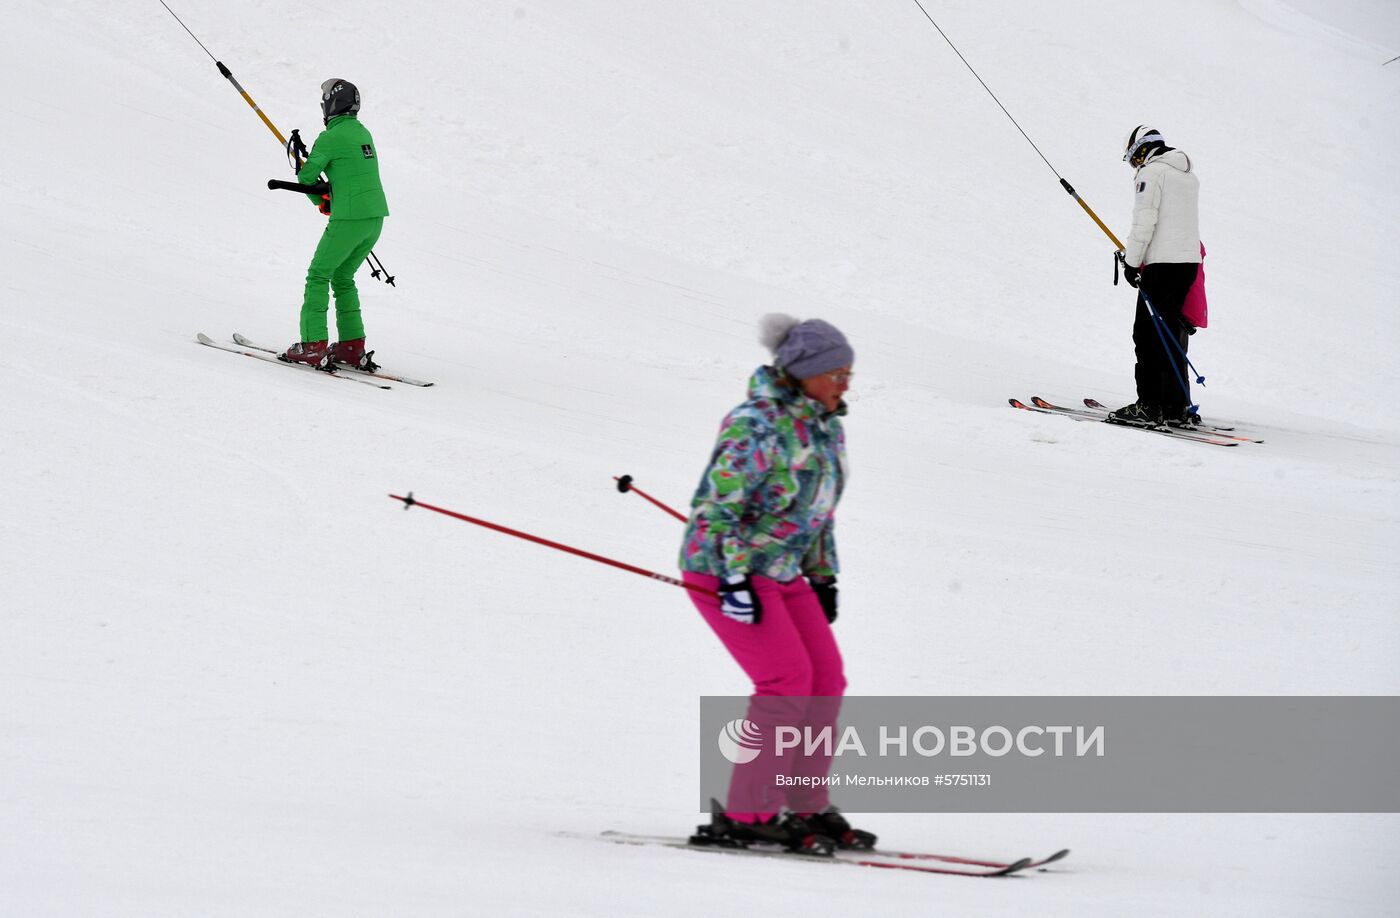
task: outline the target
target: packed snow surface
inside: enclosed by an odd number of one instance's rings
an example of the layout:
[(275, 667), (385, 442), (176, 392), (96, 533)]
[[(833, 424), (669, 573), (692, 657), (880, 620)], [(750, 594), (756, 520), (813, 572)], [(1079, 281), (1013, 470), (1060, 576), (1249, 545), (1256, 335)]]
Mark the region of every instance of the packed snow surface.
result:
[(697, 697), (748, 692), (744, 678), (677, 589), (390, 501), (397, 492), (665, 573), (674, 572), (680, 525), (612, 484), (624, 472), (660, 500), (686, 505), (723, 416), (765, 355), (754, 341), (759, 316), (774, 309), (835, 322), (858, 352), (847, 430), (853, 471), (839, 517), (843, 611), (837, 626), (853, 695), (1400, 694), (1399, 186), (1392, 180), (1400, 136), (1400, 6), (1387, 0), (925, 3), (1054, 167), (1121, 237), (1132, 195), (1119, 144), (1133, 124), (1151, 122), (1198, 167), (1212, 320), (1193, 342), (1202, 412), (1266, 439), (1229, 450), (1012, 410), (1006, 398), (1132, 400), (1131, 290), (1111, 285), (1111, 246), (912, 2), (523, 0), (512, 3), (181, 3), (173, 7), (281, 131), (319, 129), (318, 83), (332, 75), (358, 83), (393, 211), (377, 250), (398, 286), (359, 277), (370, 341), (386, 368), (437, 381), (433, 389), (351, 386), (199, 347), (194, 333), (293, 342), (304, 270), (323, 223), (306, 201), (264, 185), (289, 174), (273, 136), (160, 3), (16, 2), (0, 31), (0, 234), (4, 389), (0, 411), (0, 914), (7, 916), (708, 915), (776, 906), (822, 915), (1393, 916), (1400, 891), (1400, 821), (1394, 815), (870, 815), (859, 820), (892, 846), (1007, 858), (1075, 849), (1054, 872), (992, 883), (608, 845), (588, 837), (603, 829), (681, 835), (696, 821)]

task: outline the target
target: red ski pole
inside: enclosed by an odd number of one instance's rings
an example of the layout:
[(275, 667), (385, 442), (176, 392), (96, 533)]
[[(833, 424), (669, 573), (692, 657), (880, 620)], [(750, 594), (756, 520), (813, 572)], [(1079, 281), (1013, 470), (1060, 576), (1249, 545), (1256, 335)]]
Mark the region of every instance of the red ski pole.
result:
[(687, 523), (689, 518), (667, 505), (654, 498), (634, 485), (632, 476), (625, 475), (620, 477), (614, 476), (619, 491), (623, 493), (631, 492), (635, 493), (683, 523)]
[(589, 559), (666, 583), (718, 598), (717, 592), (695, 585), (686, 583), (681, 580), (611, 559), (500, 525), (415, 500), (411, 491), (406, 497), (390, 494), (390, 498), (404, 502), (405, 510), (418, 506), (466, 522)]

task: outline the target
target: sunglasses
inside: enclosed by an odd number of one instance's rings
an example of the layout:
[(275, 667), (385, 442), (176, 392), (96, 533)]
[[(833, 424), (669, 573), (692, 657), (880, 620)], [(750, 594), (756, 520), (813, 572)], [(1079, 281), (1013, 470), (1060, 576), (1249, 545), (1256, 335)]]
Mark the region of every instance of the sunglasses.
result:
[(853, 372), (849, 371), (839, 371), (823, 374), (822, 375), (837, 384), (849, 382), (853, 376)]

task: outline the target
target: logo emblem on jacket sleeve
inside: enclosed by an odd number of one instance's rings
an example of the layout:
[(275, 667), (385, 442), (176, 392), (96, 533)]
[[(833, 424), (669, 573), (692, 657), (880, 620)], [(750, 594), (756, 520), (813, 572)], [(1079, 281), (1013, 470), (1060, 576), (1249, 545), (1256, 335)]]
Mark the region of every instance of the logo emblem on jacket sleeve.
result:
[(370, 159), (374, 158), (374, 152), (371, 144), (365, 144), (361, 146), (363, 157), (366, 159)]

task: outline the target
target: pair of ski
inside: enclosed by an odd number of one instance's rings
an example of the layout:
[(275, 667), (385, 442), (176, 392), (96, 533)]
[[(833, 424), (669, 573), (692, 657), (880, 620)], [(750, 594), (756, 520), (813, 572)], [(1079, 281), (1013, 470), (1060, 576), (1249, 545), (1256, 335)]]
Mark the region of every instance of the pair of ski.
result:
[(1119, 422), (1110, 419), (1108, 407), (1091, 398), (1084, 399), (1084, 408), (1061, 407), (1037, 396), (1028, 405), (1015, 398), (1008, 399), (1008, 403), (1015, 408), (1042, 413), (1064, 415), (1075, 420), (1104, 422), (1123, 427), (1142, 430), (1184, 440), (1189, 440), (1218, 446), (1233, 447), (1245, 443), (1263, 443), (1264, 441), (1234, 434), (1234, 427), (1206, 424), (1201, 424), (1187, 429), (1167, 426), (1150, 426)]
[(600, 837), (605, 841), (629, 845), (645, 845), (763, 857), (776, 857), (820, 863), (839, 864), (946, 875), (974, 877), (1001, 877), (1044, 866), (1067, 857), (1070, 852), (1066, 848), (1038, 861), (1028, 857), (1011, 862), (977, 859), (951, 855), (901, 851), (839, 849), (829, 856), (818, 856), (795, 853), (778, 846), (750, 844), (744, 847), (697, 844), (685, 838), (634, 834), (614, 831), (604, 831)]
[(383, 389), (392, 389), (386, 382), (391, 381), (417, 387), (430, 387), (433, 383), (401, 375), (384, 372), (380, 370), (366, 370), (346, 363), (335, 363), (325, 368), (319, 368), (304, 364), (280, 360), (277, 355), (281, 353), (278, 349), (258, 344), (236, 332), (233, 336), (234, 345), (218, 342), (203, 333), (197, 333), (197, 340), (200, 344), (228, 352), (246, 356), (307, 372), (317, 373), (322, 376), (364, 384)]

